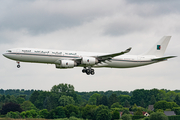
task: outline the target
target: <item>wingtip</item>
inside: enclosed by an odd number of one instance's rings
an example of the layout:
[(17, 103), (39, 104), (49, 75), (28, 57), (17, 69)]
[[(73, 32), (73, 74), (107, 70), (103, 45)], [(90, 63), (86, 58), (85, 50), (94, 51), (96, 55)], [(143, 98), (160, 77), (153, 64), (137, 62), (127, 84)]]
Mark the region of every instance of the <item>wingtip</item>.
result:
[(128, 48), (125, 52), (127, 53), (131, 51), (132, 47)]

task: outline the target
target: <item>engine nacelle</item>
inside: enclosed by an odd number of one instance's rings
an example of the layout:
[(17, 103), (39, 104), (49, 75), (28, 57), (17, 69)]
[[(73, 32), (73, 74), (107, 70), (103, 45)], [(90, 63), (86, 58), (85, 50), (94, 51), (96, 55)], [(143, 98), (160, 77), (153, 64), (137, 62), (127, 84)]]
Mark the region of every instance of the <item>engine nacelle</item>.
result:
[(77, 64), (73, 61), (71, 60), (60, 60), (60, 64), (56, 64), (56, 68), (63, 68), (61, 69), (66, 68), (72, 68)]
[(81, 64), (88, 65), (94, 65), (99, 62), (98, 61), (96, 58), (92, 57), (83, 57), (81, 63)]

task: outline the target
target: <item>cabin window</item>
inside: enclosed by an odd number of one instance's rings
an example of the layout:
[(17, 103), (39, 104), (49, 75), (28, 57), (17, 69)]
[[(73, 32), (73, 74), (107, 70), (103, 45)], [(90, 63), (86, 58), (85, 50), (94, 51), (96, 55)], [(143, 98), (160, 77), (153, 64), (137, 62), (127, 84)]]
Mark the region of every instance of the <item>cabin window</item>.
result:
[(13, 52), (11, 50), (7, 50), (6, 52)]

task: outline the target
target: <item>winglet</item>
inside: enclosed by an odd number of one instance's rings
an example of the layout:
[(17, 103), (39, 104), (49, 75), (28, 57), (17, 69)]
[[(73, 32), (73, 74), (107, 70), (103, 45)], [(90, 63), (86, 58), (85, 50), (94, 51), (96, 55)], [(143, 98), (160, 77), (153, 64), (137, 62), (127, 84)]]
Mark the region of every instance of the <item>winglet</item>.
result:
[(127, 53), (131, 51), (132, 47), (128, 48), (128, 49), (123, 52), (126, 53)]

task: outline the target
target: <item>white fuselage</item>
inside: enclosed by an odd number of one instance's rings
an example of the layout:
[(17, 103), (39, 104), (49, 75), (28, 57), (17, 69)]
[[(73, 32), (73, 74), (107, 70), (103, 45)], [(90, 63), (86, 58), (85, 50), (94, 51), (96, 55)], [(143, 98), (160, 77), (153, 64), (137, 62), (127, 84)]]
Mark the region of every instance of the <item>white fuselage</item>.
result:
[[(84, 57), (95, 57), (106, 54), (106, 53), (85, 52), (72, 51), (58, 50), (37, 49), (27, 48), (26, 48), (18, 48), (14, 49), (11, 49), (9, 50), (5, 53), (3, 55), (8, 58), (19, 62), (29, 62), (38, 63), (57, 64), (58, 59), (59, 60), (67, 60), (80, 59)], [(122, 55), (112, 58), (111, 60), (107, 60), (103, 62), (93, 65), (92, 67), (101, 67), (120, 68), (125, 68), (136, 67), (155, 63), (158, 61), (152, 61), (151, 59), (157, 58), (155, 56), (151, 55)], [(84, 65), (78, 65), (82, 67)]]

